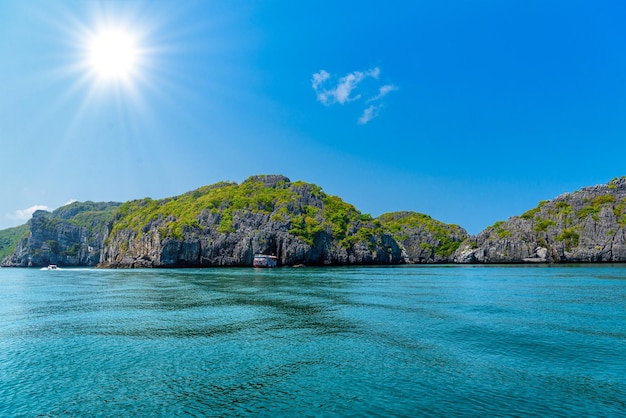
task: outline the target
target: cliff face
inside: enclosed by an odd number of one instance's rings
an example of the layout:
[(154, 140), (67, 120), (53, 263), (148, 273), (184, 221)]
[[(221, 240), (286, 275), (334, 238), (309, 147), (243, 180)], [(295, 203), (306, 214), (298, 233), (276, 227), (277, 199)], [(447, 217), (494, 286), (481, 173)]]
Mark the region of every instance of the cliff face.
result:
[(448, 263), (453, 262), (453, 256), (456, 249), (461, 245), (462, 241), (469, 237), (467, 231), (457, 225), (450, 225), (433, 219), (427, 215), (414, 212), (395, 212), (381, 215), (378, 219), (386, 229), (390, 231), (395, 239), (406, 251), (409, 263)]
[(232, 183), (222, 183), (202, 188), (178, 197), (156, 201), (148, 199), (128, 203), (122, 206), (113, 223), (113, 228), (101, 257), (100, 265), (104, 267), (178, 267), (201, 266), (251, 266), (255, 253), (272, 254), (279, 257), (279, 264), (286, 265), (301, 264), (318, 265), (367, 264), (394, 264), (406, 262), (407, 256), (391, 235), (382, 228), (380, 223), (336, 197), (327, 195), (317, 186), (301, 182), (293, 183), (285, 176), (254, 176), (239, 185)]
[(203, 187), (183, 195), (161, 200), (145, 199), (123, 203), (76, 202), (51, 212), (37, 211), (25, 226), (0, 231), (0, 250), (9, 255), (1, 266), (45, 266), (52, 263), (64, 266), (142, 267), (250, 266), (255, 253), (278, 255), (280, 265), (308, 264), (317, 265), (433, 263), (626, 262), (626, 177), (614, 179), (609, 184), (590, 187), (546, 201), (523, 214), (495, 224), (471, 238), (463, 228), (438, 222), (427, 215), (411, 212), (386, 213), (375, 219), (335, 196), (328, 195), (318, 186), (302, 182), (292, 182), (284, 176), (253, 176), (241, 184), (223, 182)]
[(475, 237), (466, 240), (456, 252), (453, 258), (456, 263), (521, 263), (546, 262), (626, 262), (626, 176), (612, 180), (609, 184), (585, 188), (573, 193), (564, 194), (550, 201), (543, 201), (536, 207), (519, 216), (512, 217), (507, 222), (499, 222), (483, 231)]
[(0, 263), (8, 257), (14, 253), (18, 243), (25, 237), (30, 233), (30, 228), (29, 224), (25, 224), (20, 226), (6, 229), (0, 231)]
[(39, 267), (55, 264), (63, 266), (95, 266), (99, 260), (104, 240), (108, 232), (106, 227), (112, 218), (113, 211), (118, 207), (120, 203), (110, 203), (76, 202), (65, 206), (51, 213), (44, 211), (36, 211), (27, 225), (30, 230), (26, 237), (19, 241), (13, 254), (2, 262), (2, 266), (9, 267)]

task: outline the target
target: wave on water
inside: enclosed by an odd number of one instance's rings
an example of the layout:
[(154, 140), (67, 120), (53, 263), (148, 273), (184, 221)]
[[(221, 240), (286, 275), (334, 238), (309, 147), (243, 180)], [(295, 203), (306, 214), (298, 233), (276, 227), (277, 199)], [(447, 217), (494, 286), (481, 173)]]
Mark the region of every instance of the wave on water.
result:
[[(65, 266), (60, 273), (37, 273), (38, 269), (0, 269), (0, 416), (92, 416), (94, 411), (106, 416), (229, 416), (233, 415), (346, 416), (440, 416), (624, 416), (626, 385), (624, 344), (626, 285), (626, 269), (603, 267), (458, 267), (360, 267), (263, 270), (264, 274), (248, 269), (102, 269)], [(622, 278), (618, 282), (601, 276)]]
[(43, 267), (39, 270), (44, 271), (94, 271), (97, 269), (91, 268), (69, 268), (69, 269), (57, 267), (53, 267), (47, 266), (49, 267)]

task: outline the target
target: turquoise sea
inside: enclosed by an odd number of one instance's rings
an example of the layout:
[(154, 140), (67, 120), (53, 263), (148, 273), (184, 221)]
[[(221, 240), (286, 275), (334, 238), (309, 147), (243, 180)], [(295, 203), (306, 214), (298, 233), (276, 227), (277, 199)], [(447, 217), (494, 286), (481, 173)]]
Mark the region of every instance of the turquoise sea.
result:
[(47, 272), (36, 269), (0, 269), (0, 417), (69, 416), (384, 416), (626, 416), (626, 265), (567, 266), (436, 266), (246, 269), (128, 270), (67, 269)]

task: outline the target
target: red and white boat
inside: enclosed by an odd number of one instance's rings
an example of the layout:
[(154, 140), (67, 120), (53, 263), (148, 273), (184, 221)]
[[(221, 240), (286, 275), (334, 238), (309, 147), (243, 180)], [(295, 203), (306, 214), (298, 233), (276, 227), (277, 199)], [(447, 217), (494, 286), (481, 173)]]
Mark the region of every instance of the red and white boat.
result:
[(271, 268), (277, 266), (278, 257), (270, 255), (256, 254), (253, 261), (253, 266), (256, 268)]

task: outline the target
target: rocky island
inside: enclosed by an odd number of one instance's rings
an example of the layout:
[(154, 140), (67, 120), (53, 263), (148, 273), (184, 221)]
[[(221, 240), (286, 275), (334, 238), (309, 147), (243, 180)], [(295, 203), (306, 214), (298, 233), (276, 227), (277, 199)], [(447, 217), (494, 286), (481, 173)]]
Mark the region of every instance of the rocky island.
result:
[(509, 263), (626, 262), (626, 177), (616, 178), (607, 184), (590, 187), (543, 202), (533, 209), (487, 228), (476, 236), (469, 236), (463, 228), (438, 221), (425, 214), (404, 211), (384, 214), (374, 219), (338, 197), (326, 194), (319, 186), (278, 175), (251, 176), (242, 183), (222, 182), (170, 198), (155, 200), (149, 198), (122, 203), (110, 202), (75, 202), (51, 212), (37, 211), (26, 225), (0, 231), (0, 254), (2, 266), (33, 267), (54, 264), (65, 266), (97, 266), (111, 268), (251, 266), (255, 253), (277, 255), (279, 265), (413, 264), (418, 263)]
[(105, 239), (108, 233), (113, 215), (121, 203), (109, 202), (74, 202), (51, 212), (40, 210), (36, 211), (26, 225), (18, 227), (0, 231), (0, 254), (4, 254), (1, 266), (6, 267), (39, 267), (54, 264), (66, 266), (94, 266), (99, 262)]
[(457, 263), (477, 263), (590, 262), (626, 262), (626, 177), (612, 179), (608, 184), (584, 188), (578, 191), (563, 194), (550, 201), (542, 201), (534, 208), (518, 216), (512, 217), (505, 222), (499, 222), (487, 228), (476, 236), (468, 239), (458, 248), (453, 261)]

